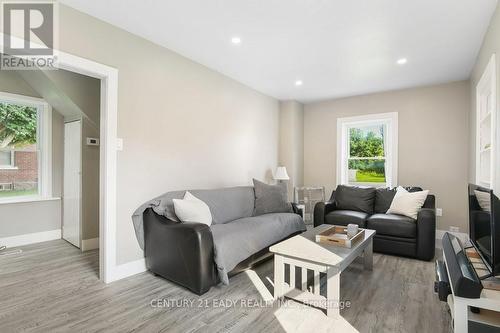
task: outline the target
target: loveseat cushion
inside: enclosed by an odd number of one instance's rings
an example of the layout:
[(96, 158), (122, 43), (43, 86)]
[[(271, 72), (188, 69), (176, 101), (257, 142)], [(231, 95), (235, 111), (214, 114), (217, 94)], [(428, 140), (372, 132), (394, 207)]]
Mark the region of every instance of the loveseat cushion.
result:
[(397, 237), (410, 238), (417, 238), (417, 225), (415, 220), (405, 216), (393, 214), (375, 214), (367, 218), (367, 228), (372, 229), (377, 231), (377, 235), (384, 235)]
[(365, 227), (368, 214), (361, 212), (349, 210), (335, 210), (325, 215), (325, 224), (342, 225), (346, 226), (349, 224), (357, 224), (361, 227)]
[(273, 213), (240, 219), (223, 224), (215, 224), (210, 227), (212, 232), (215, 252), (215, 261), (218, 271), (220, 280), (224, 283), (228, 284), (228, 278), (227, 274), (242, 261), (261, 250), (296, 233), (307, 230), (303, 220), (299, 215), (291, 213)]
[(384, 188), (376, 188), (375, 203), (374, 209), (375, 213), (378, 213), (385, 214), (389, 208), (396, 193), (396, 189)]
[(341, 210), (349, 210), (367, 213), (368, 214), (372, 214), (374, 209), (375, 193), (375, 188), (369, 187), (348, 186), (342, 185), (338, 185), (335, 193), (334, 198), (337, 208)]

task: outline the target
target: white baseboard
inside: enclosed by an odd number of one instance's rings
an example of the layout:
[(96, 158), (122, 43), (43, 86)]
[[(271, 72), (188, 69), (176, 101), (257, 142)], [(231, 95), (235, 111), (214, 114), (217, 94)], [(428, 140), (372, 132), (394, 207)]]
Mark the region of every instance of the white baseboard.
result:
[(146, 268), (145, 259), (140, 259), (135, 261), (115, 266), (110, 280), (108, 282), (116, 281), (133, 275), (141, 273), (147, 270)]
[(0, 238), (0, 244), (9, 247), (13, 247), (27, 245), (42, 242), (54, 240), (61, 239), (61, 229), (52, 230), (41, 232), (26, 234), (15, 236)]
[(88, 239), (82, 240), (81, 249), (83, 251), (87, 251), (97, 249), (99, 248), (99, 238), (94, 238), (92, 239)]
[(441, 247), (441, 242), (444, 235), (447, 232), (459, 238), (463, 245), (464, 244), (468, 241), (469, 236), (467, 233), (457, 232), (452, 232), (445, 230), (438, 230), (440, 229), (436, 230), (436, 245), (437, 247)]

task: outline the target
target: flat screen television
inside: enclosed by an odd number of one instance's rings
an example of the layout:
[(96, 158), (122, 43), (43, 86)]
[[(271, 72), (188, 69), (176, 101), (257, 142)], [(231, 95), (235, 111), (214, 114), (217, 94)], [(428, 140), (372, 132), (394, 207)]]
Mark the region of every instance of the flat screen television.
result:
[(471, 243), (476, 249), (490, 272), (490, 276), (496, 276), (500, 274), (500, 200), (494, 194), (492, 190), (479, 186), (470, 183), (468, 188), (469, 204), (469, 231)]

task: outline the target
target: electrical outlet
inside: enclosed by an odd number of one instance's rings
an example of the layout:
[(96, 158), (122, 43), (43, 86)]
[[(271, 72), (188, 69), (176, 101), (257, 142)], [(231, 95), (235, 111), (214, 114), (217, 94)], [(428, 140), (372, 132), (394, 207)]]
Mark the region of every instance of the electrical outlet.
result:
[(442, 208), (436, 208), (436, 216), (440, 217), (441, 215), (442, 217)]
[(455, 226), (450, 226), (449, 229), (450, 232), (458, 232), (456, 233), (460, 232), (460, 228)]

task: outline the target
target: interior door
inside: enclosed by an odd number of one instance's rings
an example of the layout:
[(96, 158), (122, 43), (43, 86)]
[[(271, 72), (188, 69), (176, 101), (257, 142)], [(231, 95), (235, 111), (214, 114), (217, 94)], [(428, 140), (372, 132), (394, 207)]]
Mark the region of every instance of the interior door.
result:
[(81, 133), (81, 121), (65, 122), (64, 133), (64, 175), (63, 198), (63, 215), (62, 238), (79, 248), (81, 247), (81, 148), (82, 144)]

